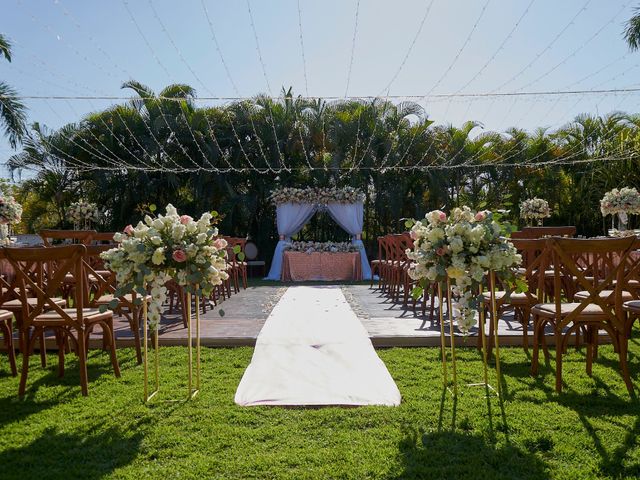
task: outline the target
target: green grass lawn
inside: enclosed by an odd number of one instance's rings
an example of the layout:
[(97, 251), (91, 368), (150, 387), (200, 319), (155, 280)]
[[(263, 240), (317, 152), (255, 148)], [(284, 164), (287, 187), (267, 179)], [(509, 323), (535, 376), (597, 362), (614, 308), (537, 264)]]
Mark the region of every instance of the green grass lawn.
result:
[[(448, 393), (443, 394), (438, 348), (392, 349), (379, 351), (404, 398), (401, 407), (320, 408), (238, 407), (232, 402), (236, 387), (253, 353), (251, 348), (203, 349), (203, 382), (201, 394), (193, 402), (142, 404), (142, 367), (135, 365), (133, 350), (120, 350), (122, 378), (117, 380), (111, 373), (107, 353), (92, 351), (90, 355), (90, 397), (81, 397), (74, 357), (70, 355), (66, 378), (57, 379), (55, 355), (45, 371), (34, 357), (26, 400), (17, 400), (17, 379), (9, 377), (6, 359), (0, 358), (0, 479), (61, 478), (226, 478), (409, 478), (530, 479), (640, 478), (640, 405), (630, 399), (616, 369), (616, 362), (611, 347), (601, 347), (601, 356), (590, 379), (584, 372), (584, 352), (574, 351), (568, 355), (565, 370), (566, 391), (560, 395), (554, 394), (554, 376), (549, 367), (542, 368), (539, 380), (528, 376), (529, 360), (521, 349), (502, 349), (506, 389), (505, 417), (496, 398), (487, 403), (482, 388), (461, 386), (457, 405)], [(161, 399), (177, 398), (185, 393), (186, 348), (162, 348)], [(481, 380), (482, 364), (475, 349), (459, 349), (459, 384)], [(635, 339), (631, 351), (632, 376), (639, 389), (640, 345)]]

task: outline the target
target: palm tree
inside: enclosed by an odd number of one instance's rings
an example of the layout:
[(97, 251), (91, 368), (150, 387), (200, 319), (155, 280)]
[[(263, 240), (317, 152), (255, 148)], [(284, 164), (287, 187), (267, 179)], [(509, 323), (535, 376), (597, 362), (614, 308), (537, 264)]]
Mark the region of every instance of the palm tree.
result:
[(627, 21), (624, 32), (624, 37), (631, 51), (634, 51), (640, 49), (640, 7), (636, 7), (634, 15)]
[[(0, 126), (8, 140), (11, 147), (15, 148), (23, 137), (26, 131), (26, 106), (19, 100), (16, 90), (4, 82), (0, 81)], [(0, 57), (4, 57), (7, 61), (11, 62), (11, 45), (6, 37), (0, 34)]]

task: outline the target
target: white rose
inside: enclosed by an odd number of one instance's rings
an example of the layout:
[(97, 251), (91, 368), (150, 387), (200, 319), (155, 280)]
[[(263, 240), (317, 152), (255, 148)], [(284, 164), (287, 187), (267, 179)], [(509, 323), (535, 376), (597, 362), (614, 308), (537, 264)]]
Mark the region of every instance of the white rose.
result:
[(161, 265), (165, 260), (164, 248), (162, 247), (158, 247), (154, 252), (152, 256), (152, 260), (153, 264), (157, 265)]

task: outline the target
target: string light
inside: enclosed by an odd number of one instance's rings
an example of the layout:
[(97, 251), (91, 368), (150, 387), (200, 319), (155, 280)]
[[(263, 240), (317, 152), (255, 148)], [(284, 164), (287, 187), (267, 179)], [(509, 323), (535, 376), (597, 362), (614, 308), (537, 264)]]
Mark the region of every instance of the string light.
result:
[[(213, 141), (228, 169), (222, 169), (215, 166), (200, 145), (200, 130), (197, 139), (185, 112), (182, 108), (176, 120), (185, 122), (195, 146), (203, 158), (205, 164), (198, 164), (189, 154), (190, 143), (183, 145), (169, 124), (160, 103), (164, 101), (183, 101), (183, 99), (154, 96), (141, 101), (150, 100), (157, 101), (162, 119), (171, 132), (171, 136), (192, 166), (179, 165), (163, 148), (162, 144), (154, 135), (143, 114), (140, 118), (167, 160), (175, 165), (175, 169), (166, 167), (155, 160), (155, 155), (149, 153), (140, 143), (129, 127), (128, 122), (124, 120), (117, 107), (91, 117), (95, 124), (102, 123), (112, 136), (119, 148), (109, 147), (89, 127), (87, 133), (96, 143), (83, 136), (67, 138), (64, 130), (59, 130), (58, 135), (92, 156), (108, 164), (96, 168), (74, 157), (72, 161), (76, 163), (78, 171), (125, 169), (151, 171), (173, 171), (184, 173), (206, 171), (219, 173), (231, 171), (240, 172), (255, 171), (261, 173), (276, 173), (301, 169), (316, 170), (324, 170), (326, 167), (313, 167), (310, 162), (302, 130), (304, 123), (298, 115), (297, 102), (312, 101), (324, 102), (333, 99), (356, 101), (373, 100), (371, 107), (372, 111), (376, 110), (375, 103), (380, 97), (347, 97), (354, 58), (359, 12), (359, 0), (356, 5), (355, 24), (345, 97), (309, 97), (300, 2), (297, 0), (298, 12), (298, 25), (304, 72), (305, 88), (305, 97), (292, 98), (294, 127), (298, 132), (307, 167), (287, 167), (281, 150), (272, 109), (275, 101), (288, 101), (288, 96), (262, 97), (263, 109), (267, 109), (265, 117), (270, 121), (281, 166), (274, 169), (263, 148), (263, 143), (256, 129), (252, 112), (247, 113), (261, 155), (264, 159), (266, 168), (263, 168), (252, 162), (250, 157), (244, 149), (245, 141), (241, 140), (231, 117), (232, 109), (240, 108), (236, 105), (224, 106), (219, 109), (225, 115), (240, 149), (249, 167), (234, 167), (229, 160), (229, 156), (223, 151), (216, 137), (208, 115), (204, 115), (207, 128)], [(522, 15), (498, 48), (478, 72), (459, 89), (451, 94), (432, 94), (434, 89), (442, 82), (454, 67), (469, 42), (485, 12), (490, 0), (486, 1), (475, 24), (452, 63), (434, 87), (425, 95), (389, 95), (390, 88), (399, 75), (408, 59), (421, 31), (433, 2), (431, 0), (417, 32), (397, 70), (385, 88), (384, 107), (380, 117), (376, 114), (372, 133), (370, 133), (366, 148), (362, 152), (361, 125), (361, 115), (368, 112), (364, 107), (359, 113), (357, 130), (353, 153), (353, 162), (351, 166), (337, 169), (346, 172), (356, 169), (385, 171), (399, 169), (442, 168), (460, 168), (461, 165), (453, 165), (462, 149), (451, 158), (446, 159), (436, 150), (436, 157), (445, 163), (437, 166), (432, 165), (422, 166), (417, 165), (401, 166), (411, 149), (421, 129), (416, 129), (404, 153), (396, 148), (396, 139), (399, 135), (402, 119), (397, 123), (391, 144), (380, 165), (372, 167), (361, 167), (368, 155), (377, 130), (383, 122), (390, 107), (389, 99), (405, 100), (410, 99), (430, 100), (430, 102), (447, 101), (447, 110), (452, 102), (467, 102), (467, 113), (477, 99), (488, 99), (495, 103), (496, 99), (509, 97), (514, 100), (506, 115), (509, 116), (519, 98), (525, 98), (538, 101), (547, 99), (556, 101), (551, 107), (552, 111), (559, 102), (572, 96), (579, 96), (576, 105), (588, 96), (595, 96), (601, 100), (610, 95), (621, 95), (621, 104), (640, 90), (635, 87), (616, 89), (599, 89), (595, 87), (590, 90), (569, 90), (606, 69), (606, 66), (575, 82), (562, 91), (526, 92), (521, 91), (545, 78), (580, 51), (603, 31), (605, 27), (613, 22), (615, 17), (589, 37), (589, 39), (563, 60), (552, 68), (515, 92), (499, 92), (500, 88), (489, 92), (471, 93), (460, 93), (482, 74), (499, 53), (531, 7), (534, 0), (530, 1)], [(117, 115), (134, 142), (141, 148), (149, 162), (139, 158), (140, 165), (131, 165), (119, 157), (117, 151), (122, 155), (120, 148), (133, 158), (137, 157), (105, 121), (105, 113)], [(256, 101), (247, 97), (241, 97), (233, 80), (218, 44), (204, 1), (200, 0), (217, 49), (228, 77), (236, 93), (236, 97), (215, 97), (212, 92), (210, 97), (189, 98), (189, 102), (216, 101)], [(60, 118), (59, 112), (50, 105), (49, 100), (63, 100), (77, 114), (69, 100), (87, 100), (92, 105), (94, 100), (123, 100), (130, 101), (132, 97), (88, 96), (61, 96), (33, 95), (20, 97), (22, 99), (36, 100), (40, 99)], [(208, 90), (193, 68), (188, 64), (160, 18), (152, 3), (149, 2), (154, 16), (180, 58), (203, 87)], [(247, 9), (256, 45), (256, 49), (268, 90), (272, 94), (265, 63), (262, 55), (249, 0), (247, 0)], [(576, 18), (585, 10), (592, 0), (588, 0), (571, 21), (520, 73), (524, 72), (551, 48), (568, 29)], [(154, 52), (129, 8), (127, 1), (123, 0), (126, 8), (141, 36), (149, 48), (152, 55), (168, 76), (169, 71)], [(63, 42), (75, 55), (113, 77), (112, 73), (98, 65), (67, 43)], [(570, 148), (560, 157), (549, 163), (568, 162), (576, 158)], [(484, 154), (481, 147), (477, 153), (465, 159), (462, 166), (473, 167), (470, 163)], [(105, 50), (100, 47), (90, 34), (89, 41), (106, 57), (115, 63)], [(509, 160), (516, 155), (502, 155), (502, 161), (507, 167)], [(79, 23), (63, 8), (66, 16), (72, 20), (79, 29)], [(322, 124), (324, 152), (326, 151), (324, 125), (324, 118)], [(423, 161), (430, 151), (430, 146), (418, 164)], [(631, 67), (617, 77), (623, 76), (635, 66)], [(394, 164), (388, 165), (392, 152)], [(50, 26), (45, 24), (48, 31), (55, 35)], [(69, 159), (69, 155), (61, 152), (63, 158)], [(56, 150), (55, 145), (49, 145), (50, 150)], [(517, 75), (505, 84), (518, 78)], [(507, 153), (516, 148), (515, 144)], [(397, 147), (401, 146), (403, 142), (398, 142)], [(512, 166), (525, 166), (519, 163)], [(252, 141), (249, 135), (246, 141)], [(614, 161), (615, 157), (606, 157)], [(637, 155), (634, 150), (630, 155)], [(581, 155), (582, 151), (574, 154)], [(393, 107), (399, 109), (400, 105)], [(624, 9), (625, 5), (616, 16)]]
[(347, 98), (349, 88), (354, 58), (354, 54), (355, 50), (359, 18), (360, 0), (357, 0), (356, 3), (354, 28), (352, 40), (350, 59), (348, 68), (346, 85), (345, 90), (344, 98)]
[(301, 11), (300, 0), (297, 0), (298, 21), (299, 31), (299, 37), (301, 50), (303, 69), (305, 88), (305, 93), (307, 96), (309, 95), (308, 88), (307, 71), (305, 53), (303, 34), (302, 23), (302, 15)]
[(426, 10), (424, 14), (417, 30), (411, 42), (407, 51), (402, 60), (395, 73), (391, 79), (386, 86), (380, 93), (379, 96), (384, 92), (388, 93), (390, 90), (392, 85), (400, 74), (406, 63), (421, 33), (425, 23), (435, 0), (431, 0), (427, 5)]
[(485, 12), (490, 0), (487, 0), (484, 4), (480, 12), (480, 13), (461, 47), (459, 49), (449, 65), (442, 75), (435, 83), (427, 93), (427, 97), (437, 88), (451, 71), (457, 63), (464, 50), (465, 50), (478, 26)]

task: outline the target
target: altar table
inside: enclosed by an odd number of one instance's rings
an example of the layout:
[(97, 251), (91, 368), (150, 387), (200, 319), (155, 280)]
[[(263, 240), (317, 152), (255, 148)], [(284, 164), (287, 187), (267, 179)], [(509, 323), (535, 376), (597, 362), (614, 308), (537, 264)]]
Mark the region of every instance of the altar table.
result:
[(283, 281), (311, 281), (315, 280), (330, 281), (347, 280), (345, 281), (362, 280), (362, 270), (360, 256), (359, 252), (345, 253), (313, 252), (313, 253), (285, 251), (283, 257), (282, 273), (281, 277)]

